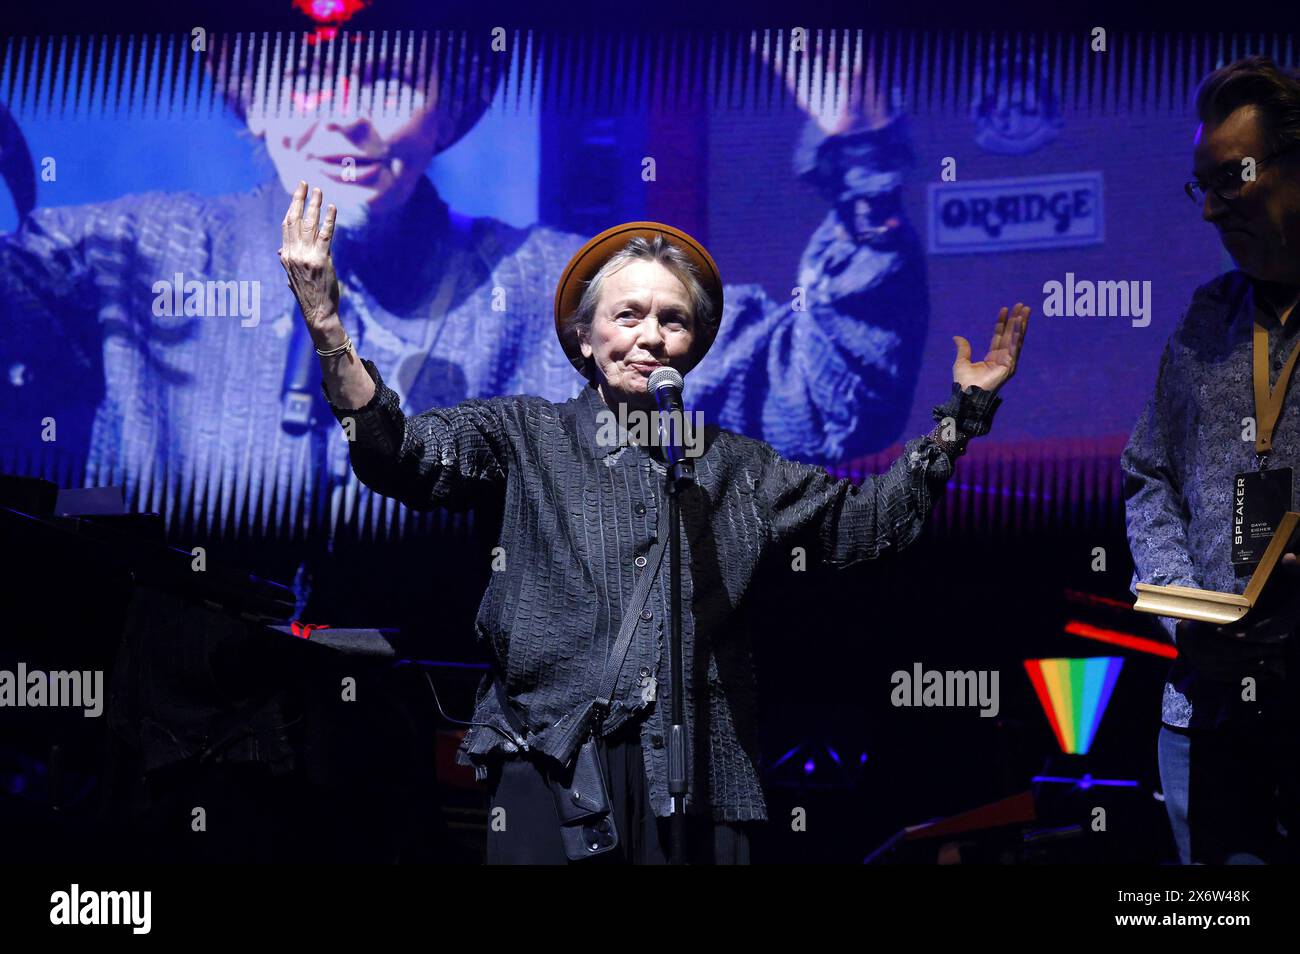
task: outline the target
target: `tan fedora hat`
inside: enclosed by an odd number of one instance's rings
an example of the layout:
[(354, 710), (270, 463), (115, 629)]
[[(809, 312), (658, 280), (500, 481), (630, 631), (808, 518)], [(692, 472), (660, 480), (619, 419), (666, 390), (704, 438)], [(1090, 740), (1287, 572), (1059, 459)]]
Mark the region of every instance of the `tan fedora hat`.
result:
[(578, 308), (583, 292), (600, 268), (633, 238), (640, 237), (650, 241), (658, 235), (682, 249), (695, 266), (698, 278), (712, 302), (714, 310), (714, 320), (709, 328), (697, 329), (694, 366), (711, 347), (721, 321), (723, 302), (723, 290), (719, 272), (715, 262), (703, 246), (687, 233), (662, 223), (649, 221), (632, 221), (615, 226), (600, 233), (583, 245), (566, 266), (557, 285), (554, 315), (556, 333), (567, 356), (580, 373), (585, 373), (586, 363), (572, 319)]

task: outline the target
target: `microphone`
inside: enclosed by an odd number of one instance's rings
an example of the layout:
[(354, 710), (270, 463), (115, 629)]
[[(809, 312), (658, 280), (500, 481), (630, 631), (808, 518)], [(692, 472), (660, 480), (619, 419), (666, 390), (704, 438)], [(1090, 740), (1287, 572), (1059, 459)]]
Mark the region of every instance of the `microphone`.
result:
[(312, 408), (314, 397), (315, 372), (319, 367), (307, 327), (303, 321), (295, 322), (286, 363), (281, 395), (282, 409), (281, 425), (284, 431), (295, 436), (305, 432), (310, 428)]
[(686, 421), (682, 398), (684, 383), (682, 375), (672, 367), (662, 367), (652, 372), (647, 382), (647, 387), (654, 395), (660, 412), (659, 419), (660, 443), (674, 480), (693, 479), (693, 463), (685, 456), (683, 442), (683, 431)]

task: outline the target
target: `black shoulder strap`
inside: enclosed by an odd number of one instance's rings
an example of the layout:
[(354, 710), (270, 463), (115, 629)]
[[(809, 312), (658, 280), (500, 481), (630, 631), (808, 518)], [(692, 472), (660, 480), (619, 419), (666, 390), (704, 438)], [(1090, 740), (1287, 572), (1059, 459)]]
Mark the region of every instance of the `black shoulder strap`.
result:
[(602, 683), (596, 697), (602, 716), (609, 711), (619, 675), (641, 612), (647, 600), (651, 585), (664, 556), (668, 535), (665, 527), (649, 555), (647, 564), (637, 581), (628, 609), (622, 620), (618, 636), (607, 660)]

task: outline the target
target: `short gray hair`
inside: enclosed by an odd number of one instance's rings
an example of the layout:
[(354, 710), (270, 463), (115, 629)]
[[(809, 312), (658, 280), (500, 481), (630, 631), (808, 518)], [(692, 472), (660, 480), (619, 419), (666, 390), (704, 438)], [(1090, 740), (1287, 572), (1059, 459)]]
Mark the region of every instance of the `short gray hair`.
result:
[[(714, 338), (721, 315), (714, 315), (713, 301), (699, 279), (696, 266), (681, 248), (665, 239), (661, 234), (649, 240), (640, 236), (634, 237), (602, 265), (584, 289), (578, 305), (569, 322), (575, 336), (579, 327), (590, 333), (605, 278), (632, 261), (648, 261), (657, 262), (673, 274), (685, 287), (690, 304), (694, 331), (693, 351)], [(594, 361), (587, 359), (584, 373), (593, 387), (596, 383)]]

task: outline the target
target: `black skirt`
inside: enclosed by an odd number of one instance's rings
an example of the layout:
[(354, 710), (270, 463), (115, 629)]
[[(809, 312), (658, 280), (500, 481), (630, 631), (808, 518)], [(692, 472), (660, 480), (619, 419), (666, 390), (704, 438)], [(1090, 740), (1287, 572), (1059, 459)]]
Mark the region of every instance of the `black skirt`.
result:
[[(514, 758), (496, 762), (489, 774), (490, 793), (486, 859), (488, 864), (570, 864), (563, 849), (554, 798), (537, 764), (526, 758)], [(669, 848), (669, 819), (655, 817), (648, 789), (638, 726), (634, 721), (600, 742), (620, 844), (617, 849), (577, 862), (583, 864), (666, 864)], [(687, 815), (687, 855), (691, 864), (749, 864), (749, 823), (721, 823), (704, 815)]]

